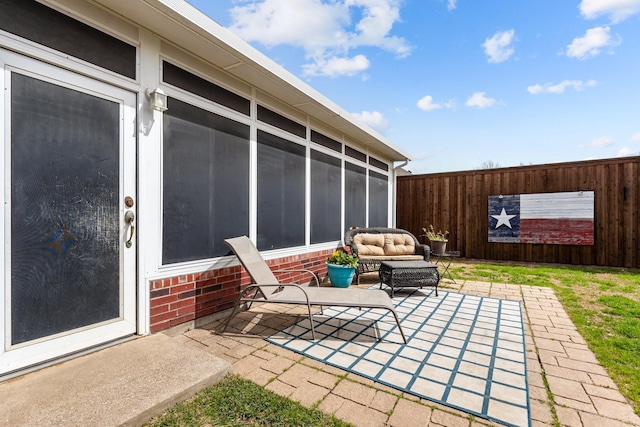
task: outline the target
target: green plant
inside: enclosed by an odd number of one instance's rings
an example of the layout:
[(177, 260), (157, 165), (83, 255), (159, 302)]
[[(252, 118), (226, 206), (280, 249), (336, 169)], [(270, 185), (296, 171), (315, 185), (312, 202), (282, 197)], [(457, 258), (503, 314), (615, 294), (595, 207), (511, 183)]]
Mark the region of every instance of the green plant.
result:
[(426, 237), (431, 241), (448, 241), (447, 235), (448, 237), (449, 232), (445, 230), (444, 232), (440, 231), (440, 230), (436, 232), (433, 226), (434, 225), (430, 225), (428, 229), (425, 227), (422, 228), (423, 233), (425, 233), (420, 236), (422, 237)]
[(357, 267), (359, 260), (357, 256), (353, 254), (348, 253), (342, 250), (337, 250), (331, 254), (328, 258), (326, 263), (333, 264), (347, 266), (355, 268)]

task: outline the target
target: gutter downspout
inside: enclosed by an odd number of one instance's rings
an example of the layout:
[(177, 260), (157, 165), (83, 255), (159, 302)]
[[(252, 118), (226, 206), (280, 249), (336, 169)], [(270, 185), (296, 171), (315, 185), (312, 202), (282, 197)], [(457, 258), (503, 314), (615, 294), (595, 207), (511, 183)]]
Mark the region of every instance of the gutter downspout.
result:
[(410, 159), (406, 158), (404, 162), (397, 166), (393, 168), (393, 189), (392, 193), (393, 193), (392, 205), (393, 209), (392, 214), (392, 227), (396, 229), (397, 223), (396, 225), (397, 199), (397, 170), (404, 167), (409, 163)]

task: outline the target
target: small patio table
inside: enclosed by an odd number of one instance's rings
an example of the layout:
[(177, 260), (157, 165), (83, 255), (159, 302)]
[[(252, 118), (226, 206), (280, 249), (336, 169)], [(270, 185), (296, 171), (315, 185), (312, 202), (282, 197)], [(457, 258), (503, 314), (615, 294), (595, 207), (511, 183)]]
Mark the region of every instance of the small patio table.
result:
[(449, 271), (449, 267), (452, 261), (452, 258), (457, 258), (461, 256), (460, 251), (446, 251), (442, 253), (431, 253), (431, 255), (435, 260), (435, 264), (439, 264), (443, 269), (442, 277), (448, 276), (449, 279), (456, 283)]
[(383, 284), (388, 285), (391, 289), (391, 297), (393, 297), (395, 288), (412, 287), (434, 286), (436, 291), (436, 296), (438, 296), (437, 288), (440, 278), (437, 265), (424, 261), (382, 261), (379, 271), (379, 276), (381, 280), (381, 289)]

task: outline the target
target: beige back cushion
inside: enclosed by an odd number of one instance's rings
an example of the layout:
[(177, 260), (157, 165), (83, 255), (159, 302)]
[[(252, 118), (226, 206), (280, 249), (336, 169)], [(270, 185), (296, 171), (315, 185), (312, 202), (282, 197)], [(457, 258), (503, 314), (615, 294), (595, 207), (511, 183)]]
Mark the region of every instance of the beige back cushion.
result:
[(385, 240), (383, 234), (357, 233), (353, 238), (353, 242), (357, 247), (359, 255), (384, 255), (385, 253), (383, 248)]
[(384, 255), (413, 255), (415, 252), (415, 242), (412, 237), (406, 234), (384, 234)]

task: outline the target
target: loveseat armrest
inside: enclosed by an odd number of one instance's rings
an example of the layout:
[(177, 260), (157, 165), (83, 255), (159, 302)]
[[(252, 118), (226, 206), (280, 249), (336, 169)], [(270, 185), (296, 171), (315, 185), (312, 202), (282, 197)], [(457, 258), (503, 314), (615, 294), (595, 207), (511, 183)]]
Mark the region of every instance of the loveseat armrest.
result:
[(415, 254), (417, 255), (421, 255), (423, 256), (425, 261), (430, 261), (430, 252), (431, 254), (430, 246), (425, 244), (420, 244), (415, 246)]

